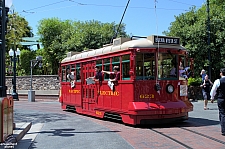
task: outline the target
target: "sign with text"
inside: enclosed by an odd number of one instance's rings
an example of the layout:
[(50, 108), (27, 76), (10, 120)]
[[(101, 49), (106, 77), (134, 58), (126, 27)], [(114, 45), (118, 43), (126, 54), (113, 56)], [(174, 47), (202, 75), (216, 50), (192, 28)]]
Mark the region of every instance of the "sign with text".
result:
[(159, 36), (153, 35), (154, 36), (150, 36), (150, 40), (154, 43), (152, 44), (159, 44), (157, 43), (162, 44), (167, 44), (180, 45), (180, 38), (172, 37), (163, 36)]

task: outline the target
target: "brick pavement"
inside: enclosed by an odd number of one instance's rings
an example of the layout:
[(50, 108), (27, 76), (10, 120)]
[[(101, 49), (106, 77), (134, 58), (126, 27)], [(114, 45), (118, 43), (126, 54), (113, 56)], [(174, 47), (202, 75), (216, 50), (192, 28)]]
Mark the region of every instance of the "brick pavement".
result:
[(20, 106), (20, 108), (26, 107), (28, 109), (36, 110), (53, 112), (61, 114), (64, 113), (71, 115), (77, 115), (83, 118), (105, 127), (114, 132), (118, 134), (123, 138), (136, 149), (145, 149), (149, 148), (154, 149), (154, 148), (159, 149), (169, 149), (195, 148), (197, 149), (202, 148), (211, 149), (209, 148), (220, 149), (225, 148), (225, 137), (220, 135), (220, 127), (217, 118), (216, 111), (215, 113), (216, 108), (216, 104), (208, 106), (214, 107), (210, 110), (206, 111), (200, 111), (202, 112), (210, 114), (214, 117), (216, 117), (215, 119), (209, 119), (206, 117), (202, 117), (204, 118), (198, 116), (200, 110), (203, 110), (202, 106), (204, 102), (200, 101), (197, 103), (193, 103), (198, 113), (192, 115), (188, 121), (184, 123), (180, 123), (178, 124), (142, 127), (136, 127), (125, 125), (119, 122), (114, 122), (108, 121), (86, 116), (75, 114), (77, 113), (70, 113), (59, 110), (60, 108), (59, 104), (55, 105), (52, 107), (45, 103), (50, 102), (57, 102), (57, 100), (47, 99), (37, 99), (35, 103), (29, 102), (25, 99), (21, 99), (20, 101), (16, 101), (16, 106)]

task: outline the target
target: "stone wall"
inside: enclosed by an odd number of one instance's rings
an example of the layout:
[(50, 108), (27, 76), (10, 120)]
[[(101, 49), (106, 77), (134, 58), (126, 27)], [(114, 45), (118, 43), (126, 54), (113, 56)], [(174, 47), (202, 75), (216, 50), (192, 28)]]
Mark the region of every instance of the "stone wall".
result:
[[(59, 90), (59, 80), (56, 78), (59, 76), (55, 75), (33, 75), (32, 84), (32, 89), (35, 90)], [(17, 76), (16, 79), (16, 89), (19, 90), (30, 90), (31, 86), (31, 83), (30, 85), (31, 80), (30, 76)], [(6, 85), (8, 88), (8, 90), (12, 90), (13, 87), (12, 82), (13, 76), (6, 76)]]

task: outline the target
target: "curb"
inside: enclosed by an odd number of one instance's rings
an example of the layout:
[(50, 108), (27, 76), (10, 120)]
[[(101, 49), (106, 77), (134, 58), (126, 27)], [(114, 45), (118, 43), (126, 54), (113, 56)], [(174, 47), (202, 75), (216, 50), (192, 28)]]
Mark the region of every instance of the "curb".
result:
[(31, 121), (30, 123), (26, 123), (22, 124), (22, 126), (18, 128), (17, 126), (13, 132), (13, 135), (16, 139), (16, 143), (22, 139), (30, 129), (32, 125)]
[(26, 134), (30, 129), (32, 125), (31, 121), (30, 123), (20, 123), (16, 125), (19, 126), (15, 128), (15, 125), (17, 124), (13, 123), (14, 131), (13, 129), (13, 134), (7, 137), (5, 141), (6, 142), (2, 144), (4, 145), (0, 147), (1, 149), (1, 147), (8, 148), (14, 148), (18, 143)]

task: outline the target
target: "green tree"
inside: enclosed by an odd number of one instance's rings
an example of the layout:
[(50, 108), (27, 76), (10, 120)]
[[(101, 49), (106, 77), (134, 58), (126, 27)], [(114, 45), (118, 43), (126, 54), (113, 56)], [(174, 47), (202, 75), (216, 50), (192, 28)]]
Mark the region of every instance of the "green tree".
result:
[[(67, 51), (75, 51), (79, 52), (88, 49), (96, 49), (101, 47), (105, 44), (109, 44), (115, 32), (117, 25), (114, 23), (102, 23), (98, 21), (87, 21), (83, 22), (79, 21), (68, 21), (70, 20), (62, 21), (57, 18), (52, 18), (50, 19), (44, 19), (39, 22), (38, 32), (41, 36), (41, 41), (44, 47), (44, 56), (46, 60), (45, 64), (52, 68), (52, 74), (58, 74), (58, 69), (59, 63), (66, 55)], [(125, 26), (126, 25), (122, 24), (119, 30), (118, 36), (128, 37), (125, 31)]]
[[(90, 21), (84, 21), (86, 22), (77, 21), (73, 22), (71, 28), (67, 28), (64, 33), (63, 38), (64, 36), (63, 40), (69, 51), (77, 51), (79, 52), (88, 49), (94, 49), (101, 48), (104, 44), (109, 44), (113, 36), (115, 35), (118, 25), (113, 22), (114, 23), (102, 23), (99, 21), (92, 20)], [(123, 24), (122, 23), (118, 32), (117, 37), (128, 37), (128, 36), (125, 31), (125, 25)]]
[[(165, 31), (164, 34), (171, 36), (176, 36), (181, 38), (181, 42), (183, 46), (185, 46), (188, 50), (190, 57), (194, 58), (195, 65), (194, 66), (195, 71), (195, 76), (199, 76), (200, 70), (203, 68), (207, 70), (210, 63), (212, 67), (212, 80), (218, 78), (219, 70), (222, 67), (224, 67), (225, 57), (225, 45), (223, 44), (225, 41), (225, 24), (221, 22), (225, 22), (225, 17), (222, 12), (224, 11), (225, 2), (223, 1), (219, 2), (215, 0), (210, 0), (210, 30), (211, 28), (210, 36), (210, 45), (208, 45), (208, 37), (207, 26), (208, 28), (206, 5), (203, 5), (201, 8), (197, 9), (193, 6), (188, 12), (180, 14), (179, 16), (175, 16), (175, 21), (171, 23), (171, 26), (169, 27), (169, 31)], [(211, 62), (208, 61), (208, 52), (209, 48), (211, 52)]]
[(58, 68), (60, 60), (63, 58), (66, 53), (66, 52), (63, 48), (62, 37), (64, 30), (66, 30), (68, 24), (66, 21), (64, 22), (60, 20), (57, 18), (52, 18), (50, 19), (44, 19), (39, 22), (38, 31), (38, 32), (41, 36), (41, 40), (42, 44), (44, 47), (45, 59), (48, 59), (48, 63), (51, 65), (52, 69), (52, 74), (57, 74), (58, 72)]
[(30, 73), (31, 68), (30, 70), (31, 63), (30, 60), (35, 59), (35, 51), (25, 50), (21, 50), (20, 61), (21, 69), (17, 70), (19, 71), (23, 71), (22, 72), (26, 74), (24, 75), (29, 75)]
[(18, 43), (22, 41), (22, 37), (32, 37), (33, 35), (31, 27), (29, 26), (27, 21), (22, 17), (17, 14), (19, 13), (15, 13), (13, 14), (9, 14), (9, 21), (7, 25), (7, 36), (6, 34), (7, 44), (9, 48), (11, 48), (15, 49), (17, 44), (18, 45), (21, 47)]

